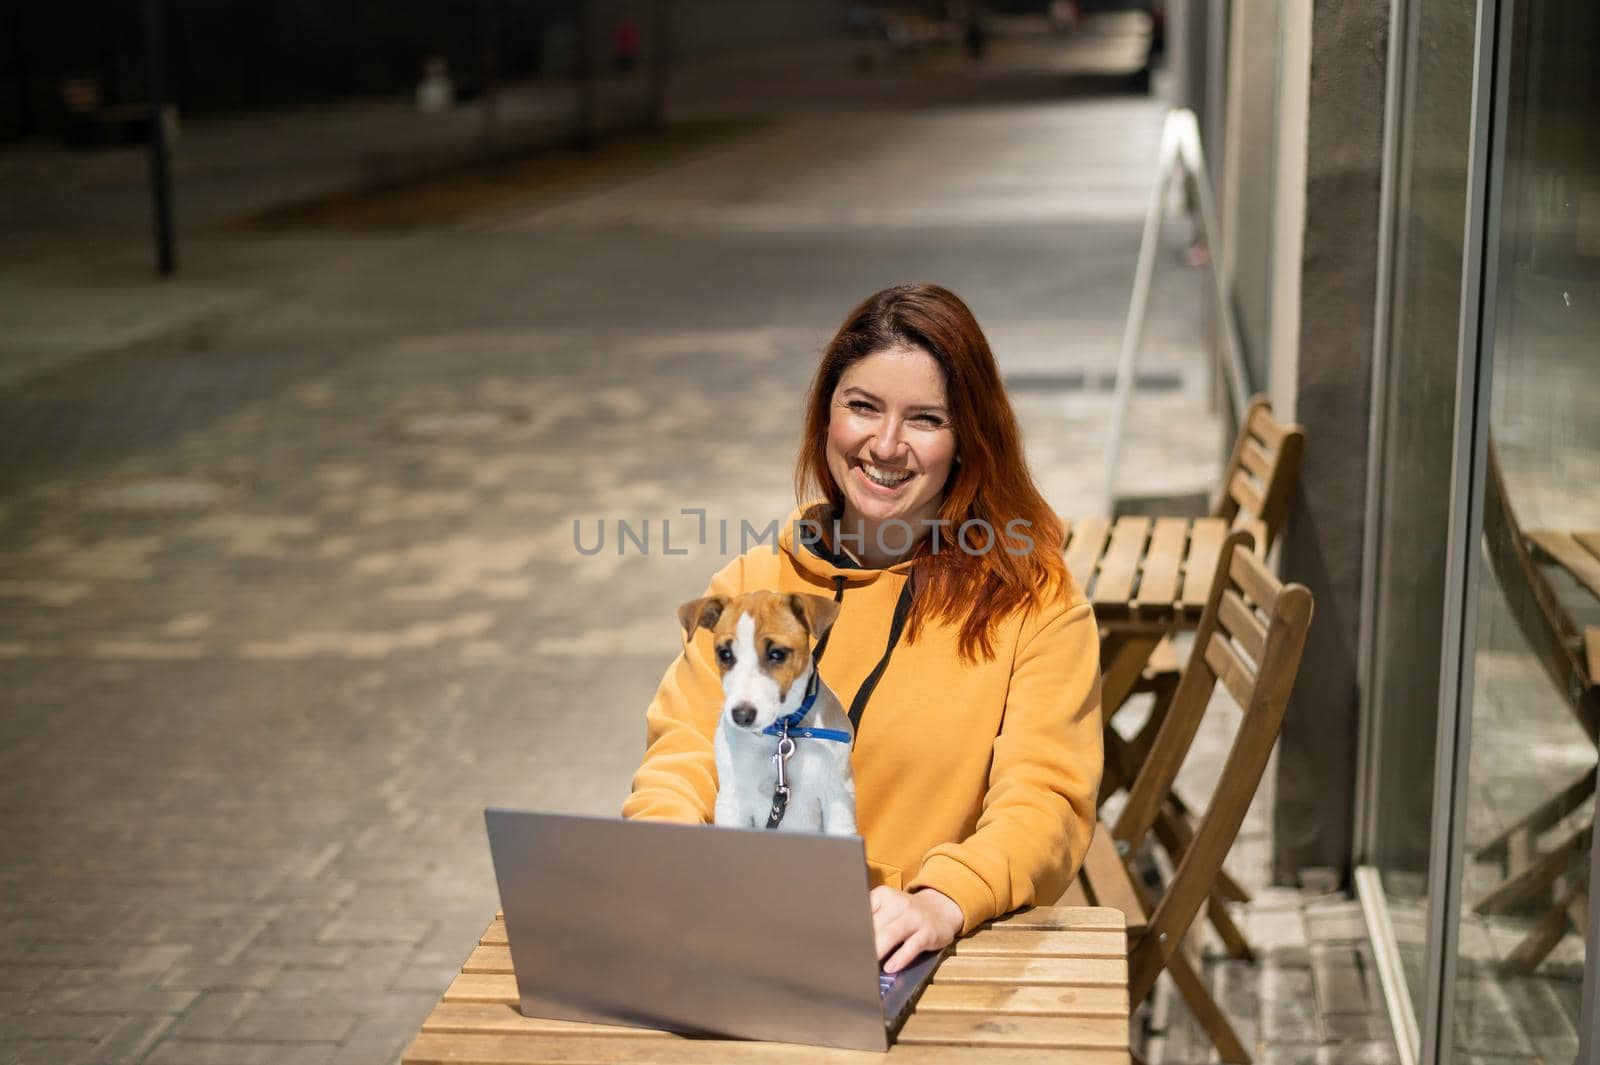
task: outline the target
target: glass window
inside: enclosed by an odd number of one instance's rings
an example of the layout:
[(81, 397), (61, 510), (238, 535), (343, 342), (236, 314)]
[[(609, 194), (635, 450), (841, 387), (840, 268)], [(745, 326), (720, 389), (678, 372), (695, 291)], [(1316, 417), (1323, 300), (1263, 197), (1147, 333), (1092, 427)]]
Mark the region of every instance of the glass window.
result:
[(1463, 886), (1454, 995), (1456, 1060), (1572, 1061), (1578, 1047), (1595, 786), (1596, 730), (1600, 721), (1600, 521), (1600, 199), (1600, 80), (1593, 54), (1600, 37), (1600, 8), (1590, 0), (1546, 0), (1516, 4), (1509, 40), (1499, 42), (1507, 61), (1503, 177), (1491, 190), (1490, 239), (1498, 238), (1497, 262), (1485, 278), (1493, 332), (1489, 432), (1475, 647), (1470, 648), (1472, 692)]
[(1463, 240), (1469, 155), (1476, 6), (1459, 0), (1414, 0), (1408, 8), (1396, 183), (1390, 316), (1383, 386), (1381, 480), (1368, 711), (1371, 725), (1365, 861), (1378, 868), (1409, 994), (1417, 1006), (1424, 992), (1423, 962), (1444, 601), (1444, 585), (1460, 323)]

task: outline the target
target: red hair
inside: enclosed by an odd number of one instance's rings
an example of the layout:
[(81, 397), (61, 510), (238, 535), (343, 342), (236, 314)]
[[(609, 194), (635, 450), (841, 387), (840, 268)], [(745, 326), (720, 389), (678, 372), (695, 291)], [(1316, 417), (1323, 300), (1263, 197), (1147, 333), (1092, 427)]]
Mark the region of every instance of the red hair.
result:
[[(915, 562), (919, 585), (905, 634), (913, 642), (928, 617), (960, 626), (958, 652), (965, 661), (994, 657), (994, 634), (1003, 618), (1015, 610), (1044, 602), (1071, 582), (1063, 560), (1064, 526), (1042, 497), (1027, 468), (1020, 431), (990, 347), (969, 308), (947, 288), (920, 283), (882, 290), (851, 312), (823, 354), (808, 397), (794, 480), (799, 503), (823, 495), (835, 516), (842, 514), (843, 494), (826, 465), (826, 441), (833, 396), (844, 371), (856, 361), (889, 348), (908, 345), (929, 353), (942, 370), (960, 462), (953, 466), (938, 513), (955, 539), (936, 553), (920, 553)], [(1031, 547), (1009, 527), (1023, 521)], [(966, 522), (986, 522), (993, 536), (979, 526), (960, 531)]]

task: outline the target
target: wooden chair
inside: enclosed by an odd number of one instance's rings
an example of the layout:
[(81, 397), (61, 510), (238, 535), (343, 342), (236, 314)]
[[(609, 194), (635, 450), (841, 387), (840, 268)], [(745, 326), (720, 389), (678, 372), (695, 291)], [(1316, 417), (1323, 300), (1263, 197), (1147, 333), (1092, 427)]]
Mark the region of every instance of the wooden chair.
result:
[[(1256, 551), (1264, 557), (1270, 552), (1285, 521), (1297, 480), (1304, 447), (1304, 430), (1296, 423), (1281, 423), (1272, 416), (1270, 400), (1263, 394), (1252, 397), (1209, 513), (1253, 533)], [(1135, 692), (1157, 692), (1158, 703), (1169, 697), (1179, 675), (1178, 657), (1170, 640), (1164, 640), (1156, 649)], [(1146, 728), (1152, 739), (1159, 722)]]
[[(1234, 531), (1226, 540), (1196, 637), (1196, 651), (1184, 669), (1169, 708), (1116, 823), (1099, 827), (1077, 882), (1063, 901), (1117, 906), (1130, 916), (1130, 1000), (1134, 1006), (1148, 997), (1161, 971), (1168, 972), (1225, 1062), (1249, 1063), (1250, 1057), (1204, 985), (1196, 965), (1178, 949), (1202, 906), (1213, 898), (1219, 874), (1256, 791), (1277, 737), (1301, 658), (1313, 608), (1311, 593), (1299, 584), (1282, 585), (1251, 549), (1248, 534)], [(1157, 900), (1132, 875), (1128, 862), (1160, 823), (1172, 788), (1219, 681), (1244, 712), (1212, 799), (1194, 827), (1173, 853), (1176, 871)]]
[[(1542, 574), (1538, 560), (1561, 549), (1553, 534), (1528, 534), (1521, 529), (1507, 494), (1496, 452), (1491, 441), (1485, 483), (1483, 531), (1486, 553), (1511, 613), (1538, 660), (1590, 741), (1600, 746), (1600, 628), (1590, 626), (1581, 633)], [(1505, 914), (1539, 903), (1546, 907), (1536, 925), (1508, 956), (1504, 965), (1514, 972), (1533, 972), (1560, 941), (1571, 921), (1582, 932), (1587, 910), (1587, 869), (1593, 833), (1593, 813), (1548, 852), (1539, 853), (1539, 837), (1595, 799), (1597, 772), (1593, 767), (1475, 852), (1480, 861), (1505, 860), (1507, 878), (1475, 903), (1474, 911), (1481, 914)]]
[[(1264, 558), (1273, 546), (1285, 520), (1297, 480), (1304, 447), (1304, 430), (1296, 423), (1282, 423), (1273, 417), (1269, 398), (1258, 393), (1250, 401), (1211, 508), (1211, 516), (1229, 520), (1235, 528), (1251, 532), (1255, 550)], [(1137, 735), (1125, 742), (1114, 729), (1106, 729), (1106, 771), (1102, 780), (1100, 802), (1131, 786), (1145, 760), (1170, 706), (1180, 675), (1178, 656), (1170, 637), (1157, 644), (1133, 692), (1153, 694), (1151, 713)], [(1192, 816), (1175, 794), (1158, 815), (1154, 830), (1175, 861), (1185, 838), (1193, 832)], [(1248, 960), (1253, 953), (1245, 937), (1227, 918), (1225, 907), (1211, 907), (1211, 920), (1231, 956)], [(1248, 903), (1250, 895), (1223, 870), (1217, 886), (1218, 898)], [(1107, 708), (1108, 720), (1119, 709)]]

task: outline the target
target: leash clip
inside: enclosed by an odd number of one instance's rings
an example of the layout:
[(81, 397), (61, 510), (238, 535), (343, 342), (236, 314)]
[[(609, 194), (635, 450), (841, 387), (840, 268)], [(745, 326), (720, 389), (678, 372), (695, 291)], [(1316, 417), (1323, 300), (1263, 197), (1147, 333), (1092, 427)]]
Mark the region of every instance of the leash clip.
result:
[(776, 770), (778, 792), (787, 795), (790, 790), (787, 783), (786, 774), (786, 763), (796, 750), (794, 741), (788, 734), (786, 726), (782, 731), (777, 750), (773, 757)]

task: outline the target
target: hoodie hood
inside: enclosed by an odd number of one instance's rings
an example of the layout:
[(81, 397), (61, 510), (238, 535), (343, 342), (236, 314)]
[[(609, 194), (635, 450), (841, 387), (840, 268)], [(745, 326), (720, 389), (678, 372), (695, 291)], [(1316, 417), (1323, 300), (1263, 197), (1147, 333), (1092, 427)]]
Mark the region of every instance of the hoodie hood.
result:
[(826, 501), (820, 500), (800, 505), (788, 517), (779, 532), (778, 544), (798, 570), (829, 582), (841, 577), (848, 583), (869, 582), (888, 572), (908, 579), (916, 560), (908, 559), (880, 569), (862, 567), (846, 554), (831, 552), (822, 535), (822, 530), (831, 530), (832, 519), (830, 506)]

